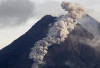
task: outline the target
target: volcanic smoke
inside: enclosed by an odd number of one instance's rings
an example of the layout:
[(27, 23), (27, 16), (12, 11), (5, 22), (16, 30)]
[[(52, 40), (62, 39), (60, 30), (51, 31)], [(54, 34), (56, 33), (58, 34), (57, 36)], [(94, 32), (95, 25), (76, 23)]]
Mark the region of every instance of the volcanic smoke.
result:
[[(75, 22), (81, 18), (84, 12), (83, 6), (82, 8), (79, 4), (73, 4), (70, 2), (62, 2), (62, 4), (61, 5), (64, 10), (68, 12), (68, 13), (59, 18), (49, 30), (47, 36), (48, 37), (43, 38), (43, 39), (36, 42), (33, 47), (29, 55), (30, 60), (31, 59), (33, 59), (34, 62), (38, 64), (42, 64), (43, 62), (44, 57), (48, 52), (48, 47), (52, 46), (54, 44), (60, 44), (61, 42), (65, 42), (64, 41), (67, 37), (69, 33), (73, 30), (77, 23)], [(35, 66), (31, 67), (33, 68)]]

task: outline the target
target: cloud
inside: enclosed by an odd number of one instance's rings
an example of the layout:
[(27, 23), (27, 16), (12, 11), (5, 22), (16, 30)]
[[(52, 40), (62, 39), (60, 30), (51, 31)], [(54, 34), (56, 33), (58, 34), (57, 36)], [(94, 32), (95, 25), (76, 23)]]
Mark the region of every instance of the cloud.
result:
[(33, 13), (33, 11), (34, 7), (33, 2), (32, 2), (28, 0), (4, 0), (6, 1), (1, 1), (0, 6), (0, 27), (5, 26), (11, 25), (9, 26), (13, 25), (17, 25), (22, 23), (26, 23), (24, 22), (26, 21), (30, 18)]
[[(41, 0), (41, 1), (37, 0), (37, 1), (33, 0), (34, 3), (35, 3), (35, 7), (37, 7), (35, 8), (35, 14), (36, 14), (35, 16), (38, 18), (40, 18), (46, 15), (60, 16), (59, 15), (65, 14), (66, 12), (62, 9), (60, 5), (62, 3), (56, 0)], [(38, 2), (37, 2), (38, 1)]]

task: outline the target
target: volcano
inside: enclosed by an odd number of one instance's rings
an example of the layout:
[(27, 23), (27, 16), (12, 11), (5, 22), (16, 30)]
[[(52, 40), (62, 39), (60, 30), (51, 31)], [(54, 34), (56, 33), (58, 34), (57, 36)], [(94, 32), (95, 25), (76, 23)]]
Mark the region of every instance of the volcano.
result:
[[(46, 56), (44, 58), (45, 64), (43, 65), (39, 65), (39, 68), (100, 68), (100, 52), (96, 51), (95, 48), (91, 47), (92, 46), (88, 44), (87, 40), (91, 40), (90, 41), (94, 38), (94, 35), (90, 32), (85, 29), (82, 25), (78, 24), (77, 24), (74, 30), (70, 32), (70, 33), (64, 42), (63, 42), (59, 44), (55, 44), (52, 46), (48, 48), (48, 52)], [(31, 49), (37, 41), (42, 39), (42, 38), (46, 37), (48, 31), (50, 26), (51, 26), (57, 21), (57, 17), (54, 17), (50, 15), (46, 15), (40, 20), (29, 30), (23, 35), (14, 41), (9, 45), (1, 50), (0, 53), (0, 68), (31, 68), (31, 67), (34, 62), (33, 60), (29, 58), (29, 54)], [(98, 24), (97, 23), (100, 25), (97, 21), (86, 14), (85, 19), (89, 18), (92, 19), (88, 21), (87, 23), (92, 21), (91, 20), (92, 20), (96, 21), (94, 24)]]

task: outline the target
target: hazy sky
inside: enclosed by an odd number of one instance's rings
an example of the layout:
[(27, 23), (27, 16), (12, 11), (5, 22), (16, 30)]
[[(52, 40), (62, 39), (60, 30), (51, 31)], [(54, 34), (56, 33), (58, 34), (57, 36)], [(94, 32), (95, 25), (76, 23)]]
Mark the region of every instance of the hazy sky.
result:
[(90, 14), (92, 16), (99, 21), (100, 21), (99, 18), (100, 20), (100, 10), (99, 8), (100, 4), (100, 0), (0, 0), (0, 49), (9, 44), (14, 40), (23, 34), (30, 28), (31, 28), (32, 25), (42, 17), (45, 15), (49, 14), (50, 15), (57, 16), (65, 13), (61, 7), (60, 5), (62, 1), (66, 1), (77, 2), (81, 3), (81, 5), (85, 7), (86, 11), (86, 13)]

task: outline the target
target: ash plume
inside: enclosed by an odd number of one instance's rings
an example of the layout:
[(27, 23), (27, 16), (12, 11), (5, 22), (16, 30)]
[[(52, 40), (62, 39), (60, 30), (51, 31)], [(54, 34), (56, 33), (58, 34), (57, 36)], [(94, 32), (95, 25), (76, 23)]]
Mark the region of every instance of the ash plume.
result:
[[(33, 59), (33, 61), (36, 61), (34, 62), (40, 64), (45, 63), (43, 61), (44, 57), (48, 52), (48, 47), (52, 46), (54, 44), (60, 44), (61, 42), (65, 42), (64, 41), (67, 37), (69, 33), (73, 30), (77, 23), (76, 24), (76, 20), (79, 20), (83, 14), (84, 12), (83, 6), (82, 8), (80, 5), (71, 3), (72, 2), (62, 2), (62, 4), (61, 5), (64, 10), (68, 12), (65, 12), (68, 14), (64, 15), (63, 16), (58, 18), (57, 22), (55, 22), (53, 26), (49, 29), (47, 36), (48, 37), (46, 37), (41, 40), (37, 41), (34, 45), (34, 46), (31, 51), (29, 55), (30, 60), (31, 59)], [(33, 64), (32, 68), (35, 68), (33, 66), (35, 65)]]

